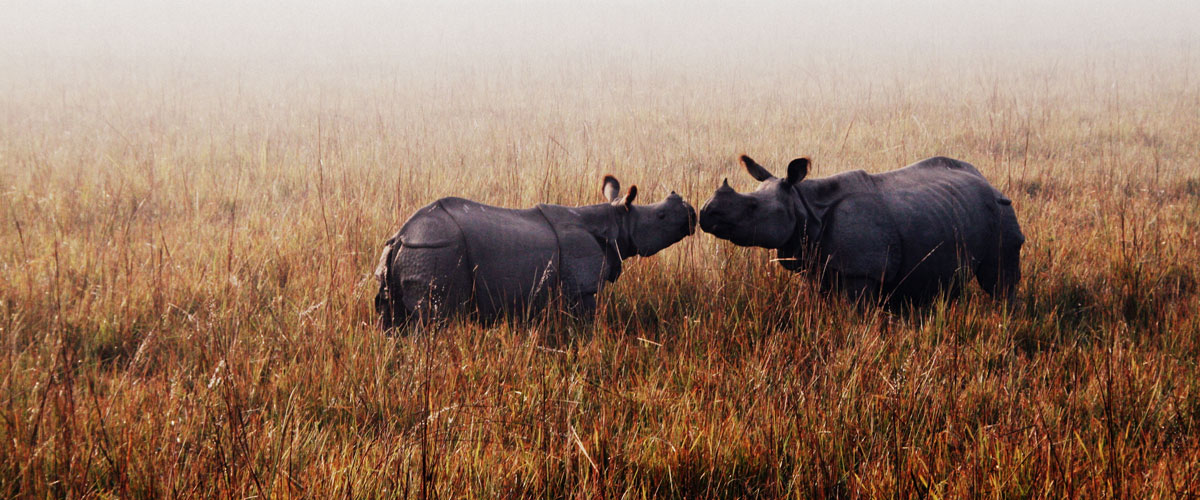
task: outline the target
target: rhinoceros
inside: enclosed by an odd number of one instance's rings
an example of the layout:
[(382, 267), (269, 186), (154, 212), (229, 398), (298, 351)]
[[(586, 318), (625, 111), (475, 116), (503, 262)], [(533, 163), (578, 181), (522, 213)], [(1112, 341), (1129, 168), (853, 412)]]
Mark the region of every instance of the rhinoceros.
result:
[(663, 202), (647, 205), (634, 205), (638, 187), (632, 185), (625, 196), (620, 196), (620, 182), (613, 176), (604, 176), (602, 188), (606, 203), (575, 207), (545, 204), (526, 209), (500, 208), (456, 197), (442, 198), (416, 211), (395, 235), (386, 241), (375, 274), (380, 286), (375, 301), (380, 326), (384, 331), (407, 324), (412, 317), (424, 321), (465, 313), (475, 313), (482, 319), (529, 313), (543, 308), (559, 293), (569, 312), (585, 320), (594, 316), (595, 296), (606, 282), (615, 282), (622, 272), (622, 260), (635, 256), (648, 257), (694, 233), (697, 216), (694, 208), (673, 191)]
[(701, 210), (699, 224), (704, 231), (738, 245), (777, 249), (778, 262), (790, 271), (806, 271), (819, 278), (822, 290), (838, 289), (850, 299), (861, 304), (881, 302), (890, 307), (927, 304), (940, 293), (954, 294), (972, 273), (987, 294), (1012, 302), (1020, 275), (1020, 252), (1024, 239), (1010, 199), (994, 188), (972, 164), (944, 157), (931, 157), (900, 169), (873, 175), (860, 170), (849, 171), (823, 178), (806, 180), (810, 160), (798, 157), (788, 164), (786, 178), (777, 178), (747, 155), (740, 158), (749, 174), (761, 183), (755, 191), (743, 195), (730, 187), (727, 178)]

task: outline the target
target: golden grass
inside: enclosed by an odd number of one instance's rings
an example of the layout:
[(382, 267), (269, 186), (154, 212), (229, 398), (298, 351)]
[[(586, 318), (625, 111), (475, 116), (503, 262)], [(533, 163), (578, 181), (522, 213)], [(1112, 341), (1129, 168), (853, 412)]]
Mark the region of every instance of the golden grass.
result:
[[(275, 75), (109, 67), (10, 74), (0, 115), (0, 496), (224, 496), (713, 497), (898, 496), (1173, 497), (1200, 494), (1200, 289), (1200, 117), (1195, 55), (1177, 50), (1112, 50), (1063, 59), (1016, 52), (1001, 56), (850, 60), (806, 58), (752, 71), (598, 61), (424, 72), (412, 67)], [(630, 261), (620, 281), (603, 294), (595, 325), (574, 324), (554, 315), (526, 324), (456, 324), (430, 335), (387, 339), (372, 327), (373, 267), (380, 245), (413, 210), (441, 196), (457, 195), (506, 206), (597, 203), (600, 175), (611, 172), (655, 202), (673, 188), (698, 207), (725, 176), (741, 190), (754, 184), (733, 161), (743, 151), (776, 171), (797, 155), (811, 156), (817, 177), (855, 168), (882, 172), (934, 154), (969, 160), (1013, 200), (1027, 238), (1018, 307), (1009, 314), (973, 286), (965, 298), (907, 318), (856, 310), (771, 263), (766, 250), (737, 248), (701, 233), (653, 258)]]

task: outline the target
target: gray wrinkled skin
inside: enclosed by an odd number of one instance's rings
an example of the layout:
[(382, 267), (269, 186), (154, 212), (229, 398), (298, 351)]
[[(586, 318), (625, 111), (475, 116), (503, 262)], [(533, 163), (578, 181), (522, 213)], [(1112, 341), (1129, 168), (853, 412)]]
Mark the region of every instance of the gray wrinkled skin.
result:
[(440, 199), (414, 213), (384, 247), (375, 274), (380, 286), (375, 302), (381, 328), (386, 331), (406, 324), (414, 317), (422, 321), (464, 313), (477, 313), (481, 319), (493, 319), (504, 315), (525, 314), (542, 309), (558, 293), (575, 317), (592, 319), (596, 295), (606, 282), (614, 282), (621, 273), (623, 260), (635, 255), (648, 257), (694, 233), (697, 212), (673, 191), (663, 202), (647, 205), (632, 205), (638, 189), (634, 186), (622, 198), (618, 181), (607, 175), (602, 188), (608, 203), (575, 207), (542, 204), (528, 209), (499, 208), (456, 197)]
[(750, 175), (762, 182), (754, 192), (739, 194), (725, 182), (700, 211), (700, 227), (706, 232), (739, 245), (777, 249), (780, 264), (792, 271), (808, 271), (821, 278), (822, 289), (836, 288), (860, 303), (884, 302), (889, 305), (926, 304), (942, 292), (956, 293), (969, 276), (974, 275), (985, 292), (1012, 302), (1020, 275), (1020, 250), (1024, 241), (1011, 201), (990, 185), (975, 167), (967, 163), (943, 157), (930, 158), (894, 171), (872, 175), (860, 170), (840, 173), (826, 178), (806, 180), (809, 160), (802, 158), (789, 163), (787, 178), (777, 178), (745, 155), (741, 158)]

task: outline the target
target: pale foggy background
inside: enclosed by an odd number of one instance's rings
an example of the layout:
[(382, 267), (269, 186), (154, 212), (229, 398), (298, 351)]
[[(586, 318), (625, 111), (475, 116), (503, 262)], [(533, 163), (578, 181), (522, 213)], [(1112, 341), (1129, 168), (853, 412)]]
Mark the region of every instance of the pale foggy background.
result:
[(676, 2), (493, 2), (479, 1), (394, 3), (381, 1), (320, 3), (283, 1), (261, 2), (217, 1), (171, 2), (121, 0), (87, 1), (9, 2), (0, 18), (0, 70), (10, 74), (50, 65), (68, 69), (79, 64), (153, 66), (275, 71), (285, 68), (379, 71), (420, 68), (471, 67), (477, 64), (541, 64), (546, 62), (603, 60), (610, 65), (665, 65), (703, 72), (751, 69), (777, 60), (782, 64), (810, 58), (902, 57), (919, 58), (958, 54), (985, 56), (996, 50), (1054, 53), (1068, 58), (1077, 53), (1174, 52), (1189, 60), (1200, 29), (1200, 2), (1192, 0), (1150, 1), (960, 1)]

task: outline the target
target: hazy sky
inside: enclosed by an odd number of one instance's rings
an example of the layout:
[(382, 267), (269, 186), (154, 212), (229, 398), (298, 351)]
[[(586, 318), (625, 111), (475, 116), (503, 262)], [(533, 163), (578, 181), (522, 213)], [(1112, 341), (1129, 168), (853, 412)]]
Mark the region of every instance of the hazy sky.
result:
[(479, 1), (397, 3), (380, 1), (334, 2), (326, 3), (287, 1), (249, 2), (218, 0), (175, 2), (128, 0), (88, 1), (5, 1), (0, 11), (0, 60), (62, 60), (100, 56), (130, 59), (216, 58), (233, 60), (423, 58), (434, 61), (476, 55), (531, 55), (577, 51), (706, 57), (716, 53), (735, 58), (757, 52), (802, 47), (852, 47), (877, 50), (914, 45), (946, 48), (1010, 46), (1044, 48), (1160, 43), (1191, 46), (1200, 34), (1200, 0), (1138, 1), (940, 1), (679, 2)]

